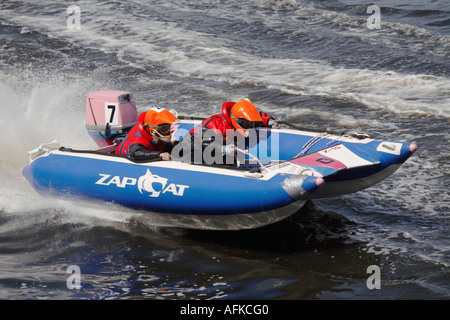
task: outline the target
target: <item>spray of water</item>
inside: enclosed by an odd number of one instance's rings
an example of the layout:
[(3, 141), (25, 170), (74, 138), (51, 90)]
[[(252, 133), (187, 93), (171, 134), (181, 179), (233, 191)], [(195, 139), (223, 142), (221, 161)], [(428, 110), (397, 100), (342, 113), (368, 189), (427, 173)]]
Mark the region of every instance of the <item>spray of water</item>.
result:
[(61, 145), (69, 145), (75, 148), (91, 148), (95, 145), (86, 132), (84, 113), (86, 94), (92, 86), (93, 78), (81, 81), (72, 78), (68, 75), (38, 71), (23, 70), (10, 75), (4, 71), (0, 71), (0, 78), (4, 79), (0, 84), (0, 126), (2, 130), (2, 139), (0, 139), (0, 182), (0, 212), (13, 215), (40, 211), (46, 208), (64, 208), (63, 204), (41, 198), (29, 185), (22, 176), (22, 168), (28, 164), (29, 158), (27, 151), (36, 148), (40, 144), (57, 139)]

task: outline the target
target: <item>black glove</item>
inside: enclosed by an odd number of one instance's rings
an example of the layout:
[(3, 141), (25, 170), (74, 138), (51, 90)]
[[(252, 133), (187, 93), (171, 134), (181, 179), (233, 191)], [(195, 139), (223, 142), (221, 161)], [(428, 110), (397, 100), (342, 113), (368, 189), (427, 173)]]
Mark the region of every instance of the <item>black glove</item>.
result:
[(133, 160), (140, 161), (144, 161), (153, 160), (159, 158), (160, 158), (161, 151), (151, 151), (147, 149), (144, 145), (137, 143), (136, 143), (129, 146), (129, 157)]

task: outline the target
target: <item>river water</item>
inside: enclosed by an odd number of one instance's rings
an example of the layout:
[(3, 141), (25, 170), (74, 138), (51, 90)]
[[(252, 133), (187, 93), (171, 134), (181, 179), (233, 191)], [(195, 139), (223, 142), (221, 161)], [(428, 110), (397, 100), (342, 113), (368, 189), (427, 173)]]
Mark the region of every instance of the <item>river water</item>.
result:
[[(449, 299), (450, 295), (450, 146), (450, 3), (445, 0), (427, 1), (405, 0), (375, 2), (381, 12), (367, 11), (370, 3), (355, 0), (325, 1), (294, 0), (206, 1), (99, 1), (81, 0), (73, 3), (81, 10), (70, 17), (66, 1), (18, 1), (0, 1), (0, 123), (2, 130), (0, 167), (0, 299), (128, 299), (175, 300), (244, 299), (251, 300), (346, 299)], [(103, 89), (126, 90), (134, 94), (139, 112), (153, 106), (173, 107), (181, 114), (205, 117), (218, 112), (223, 102), (250, 98), (255, 105), (280, 119), (319, 130), (365, 132), (373, 138), (415, 142), (419, 150), (392, 176), (369, 189), (336, 198), (314, 200), (289, 219), (260, 229), (226, 232), (160, 228), (135, 220), (132, 213), (116, 211), (110, 207), (94, 208), (67, 201), (47, 199), (36, 194), (22, 176), (21, 170), (28, 162), (27, 151), (56, 138), (61, 145), (78, 149), (95, 147), (85, 128), (85, 100), (89, 92)], [(71, 266), (78, 266), (81, 273), (80, 288), (70, 287)], [(371, 265), (380, 270), (380, 289), (370, 287)], [(380, 22), (379, 29), (368, 23), (378, 17)]]

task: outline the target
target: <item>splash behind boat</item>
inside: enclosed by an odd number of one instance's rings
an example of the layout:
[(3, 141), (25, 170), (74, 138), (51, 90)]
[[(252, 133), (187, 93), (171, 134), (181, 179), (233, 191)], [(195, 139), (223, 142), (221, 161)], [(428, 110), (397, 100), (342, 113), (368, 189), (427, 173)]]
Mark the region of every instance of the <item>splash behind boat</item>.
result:
[[(256, 130), (256, 138), (244, 146), (247, 156), (258, 160), (258, 167), (195, 164), (187, 162), (169, 161), (134, 162), (128, 158), (114, 154), (116, 137), (124, 136), (137, 121), (136, 105), (131, 93), (122, 91), (98, 91), (90, 93), (86, 103), (86, 123), (88, 132), (100, 148), (93, 150), (76, 150), (62, 147), (56, 142), (42, 145), (30, 152), (30, 163), (23, 170), (23, 174), (37, 192), (47, 195), (99, 203), (108, 203), (129, 210), (135, 210), (149, 217), (158, 225), (203, 229), (231, 230), (254, 228), (277, 222), (293, 214), (309, 199), (337, 196), (358, 191), (371, 186), (384, 179), (398, 169), (417, 148), (414, 144), (392, 141), (374, 140), (364, 136), (347, 135), (343, 136), (288, 129), (268, 129)], [(177, 122), (174, 136), (180, 139), (202, 121), (185, 119)]]

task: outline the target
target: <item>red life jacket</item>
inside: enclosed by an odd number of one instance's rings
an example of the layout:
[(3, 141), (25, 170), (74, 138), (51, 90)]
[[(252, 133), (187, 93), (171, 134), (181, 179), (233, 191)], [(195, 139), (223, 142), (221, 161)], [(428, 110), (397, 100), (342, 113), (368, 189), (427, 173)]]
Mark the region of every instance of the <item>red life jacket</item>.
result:
[(115, 152), (117, 154), (129, 156), (129, 147), (133, 144), (139, 143), (143, 145), (150, 151), (162, 151), (165, 145), (165, 143), (157, 139), (147, 132), (144, 127), (143, 124), (146, 112), (142, 112), (139, 116), (137, 124), (129, 131), (126, 137), (118, 146)]
[[(198, 134), (198, 128), (203, 127), (211, 129), (220, 134), (224, 137), (226, 137), (226, 130), (235, 130), (235, 129), (231, 122), (230, 113), (231, 108), (234, 106), (235, 102), (227, 102), (222, 105), (222, 113), (211, 116), (203, 121), (201, 125), (195, 128), (190, 131), (191, 134)], [(263, 112), (260, 112), (264, 125), (267, 125), (269, 119), (273, 117)]]

